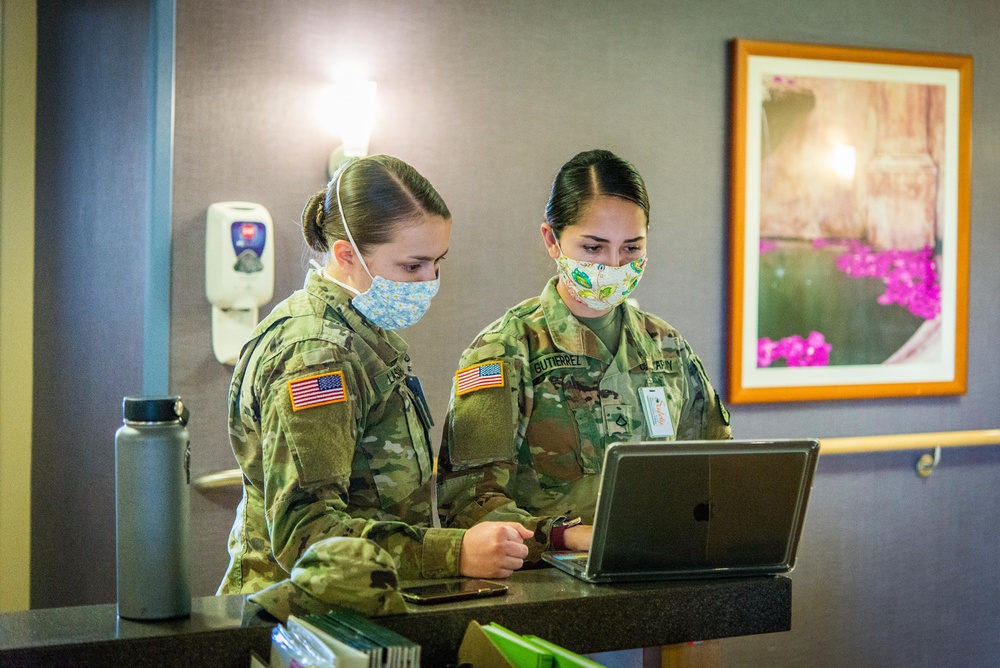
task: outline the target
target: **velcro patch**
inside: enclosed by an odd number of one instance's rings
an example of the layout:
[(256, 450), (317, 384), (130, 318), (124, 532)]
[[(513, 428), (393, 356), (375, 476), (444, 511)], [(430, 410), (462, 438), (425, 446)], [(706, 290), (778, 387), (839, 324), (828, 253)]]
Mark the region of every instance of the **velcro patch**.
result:
[(639, 368), (643, 371), (647, 371), (651, 370), (657, 372), (676, 373), (679, 369), (679, 362), (677, 358), (661, 358), (663, 359), (652, 360), (652, 364), (642, 363)]
[(473, 365), (456, 372), (456, 395), (460, 396), (475, 391), (492, 387), (501, 387), (505, 386), (502, 361), (494, 360)]
[(563, 368), (583, 368), (587, 367), (587, 363), (585, 359), (582, 355), (563, 353), (556, 353), (543, 356), (531, 362), (530, 367), (533, 379), (548, 372)]
[(293, 410), (296, 411), (313, 407), (346, 401), (347, 397), (344, 375), (342, 371), (335, 371), (329, 373), (288, 381), (288, 387)]

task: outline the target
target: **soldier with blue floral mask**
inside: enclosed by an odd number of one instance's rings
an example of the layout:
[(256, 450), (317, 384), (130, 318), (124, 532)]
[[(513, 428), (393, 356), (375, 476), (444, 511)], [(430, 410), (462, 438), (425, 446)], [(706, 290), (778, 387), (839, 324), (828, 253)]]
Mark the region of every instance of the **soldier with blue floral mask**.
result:
[(325, 188), (312, 197), (302, 213), (303, 234), (312, 249), (326, 254), (326, 262), (308, 273), (304, 287), (279, 304), (257, 327), (241, 350), (230, 388), (229, 430), (232, 447), (244, 475), (244, 493), (229, 540), (230, 563), (219, 593), (254, 593), (289, 579), (294, 570), (311, 582), (322, 582), (323, 560), (296, 566), (314, 544), (335, 545), (329, 539), (344, 537), (370, 541), (336, 543), (341, 559), (359, 544), (359, 554), (376, 554), (401, 579), (459, 576), (504, 577), (521, 566), (530, 532), (518, 523), (489, 522), (472, 528), (435, 528), (433, 461), (428, 435), (432, 422), (420, 385), (412, 371), (407, 345), (394, 330), (414, 324), (425, 311), (439, 284), (439, 265), (448, 249), (452, 221), (447, 207), (431, 184), (406, 163), (386, 155), (345, 162)]
[(533, 531), (528, 559), (535, 562), (546, 549), (588, 549), (604, 452), (609, 443), (648, 440), (731, 439), (728, 413), (687, 341), (670, 325), (626, 301), (646, 271), (649, 204), (644, 182), (632, 165), (609, 151), (595, 150), (578, 154), (561, 168), (554, 181), (540, 233), (558, 272), (541, 294), (514, 307), (480, 333), (460, 358), (440, 453), (439, 505), (447, 526), (470, 527), (487, 520), (517, 521)]

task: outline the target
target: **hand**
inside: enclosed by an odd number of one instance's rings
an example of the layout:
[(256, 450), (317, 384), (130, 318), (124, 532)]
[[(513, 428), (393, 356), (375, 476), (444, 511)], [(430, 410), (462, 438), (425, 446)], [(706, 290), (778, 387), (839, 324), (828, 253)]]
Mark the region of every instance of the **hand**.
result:
[(534, 533), (516, 522), (482, 522), (467, 530), (462, 541), (460, 560), (460, 574), (469, 577), (501, 578), (510, 576), (513, 571), (522, 567), (524, 558), (528, 555), (529, 549), (523, 542)]
[(586, 525), (580, 524), (566, 529), (563, 535), (563, 541), (567, 549), (573, 551), (585, 551), (589, 550), (591, 542), (593, 530), (593, 525)]

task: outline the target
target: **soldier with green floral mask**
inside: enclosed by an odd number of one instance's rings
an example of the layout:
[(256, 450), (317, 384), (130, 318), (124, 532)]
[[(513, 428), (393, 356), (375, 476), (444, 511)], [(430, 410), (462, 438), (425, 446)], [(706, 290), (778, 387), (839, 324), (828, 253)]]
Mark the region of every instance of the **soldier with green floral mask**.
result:
[(542, 238), (559, 271), (540, 295), (516, 306), (480, 333), (462, 356), (455, 381), (440, 454), (439, 506), (447, 526), (470, 527), (487, 520), (517, 521), (533, 531), (528, 559), (535, 562), (546, 549), (588, 549), (604, 451), (612, 441), (730, 439), (729, 415), (691, 347), (671, 325), (625, 301), (641, 280), (647, 262), (648, 198), (642, 178), (631, 164), (608, 151), (596, 150), (578, 154), (556, 174), (541, 230)]
[[(529, 531), (519, 524), (490, 522), (471, 528), (435, 528), (433, 460), (428, 435), (432, 422), (404, 340), (393, 331), (413, 324), (423, 314), (437, 289), (439, 265), (450, 245), (451, 215), (435, 189), (409, 165), (386, 155), (345, 162), (326, 188), (312, 197), (302, 213), (303, 234), (310, 246), (328, 257), (307, 276), (304, 287), (279, 304), (257, 327), (241, 350), (230, 388), (229, 430), (232, 447), (244, 475), (244, 493), (229, 540), (230, 565), (218, 593), (261, 593), (281, 611), (304, 600), (399, 609), (391, 593), (397, 580), (458, 576), (505, 577), (522, 565)], [(356, 594), (327, 568), (355, 557), (380, 577), (358, 578)]]

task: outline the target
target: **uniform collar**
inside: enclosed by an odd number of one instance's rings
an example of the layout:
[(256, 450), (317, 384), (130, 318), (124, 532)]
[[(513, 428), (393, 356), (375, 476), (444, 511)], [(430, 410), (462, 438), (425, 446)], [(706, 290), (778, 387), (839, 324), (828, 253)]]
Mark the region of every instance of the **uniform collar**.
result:
[(557, 287), (559, 277), (555, 276), (548, 282), (540, 298), (540, 302), (549, 333), (556, 347), (568, 353), (587, 356), (609, 364), (613, 361), (610, 353), (593, 331), (578, 320), (569, 309), (558, 292)]
[(646, 331), (640, 311), (626, 302), (623, 306), (623, 323), (622, 334), (624, 339), (621, 345), (625, 347), (627, 364), (630, 370), (642, 364), (649, 364), (653, 359), (658, 359), (662, 356), (662, 352), (657, 344)]
[[(572, 313), (559, 294), (557, 288), (558, 276), (551, 279), (546, 286), (540, 298), (540, 303), (550, 335), (556, 347), (568, 353), (587, 356), (611, 364), (613, 359), (609, 352), (593, 331), (578, 320)], [(622, 324), (622, 341), (619, 349), (625, 351), (628, 368), (633, 369), (654, 359), (659, 358), (661, 353), (655, 343), (645, 330), (638, 311), (626, 302), (622, 307), (623, 311)]]
[(308, 293), (326, 304), (328, 318), (332, 310), (334, 317), (342, 322), (357, 335), (385, 361), (391, 364), (407, 353), (408, 346), (404, 340), (394, 332), (376, 326), (362, 316), (349, 302), (355, 296), (347, 290), (313, 270), (308, 273), (304, 287)]

